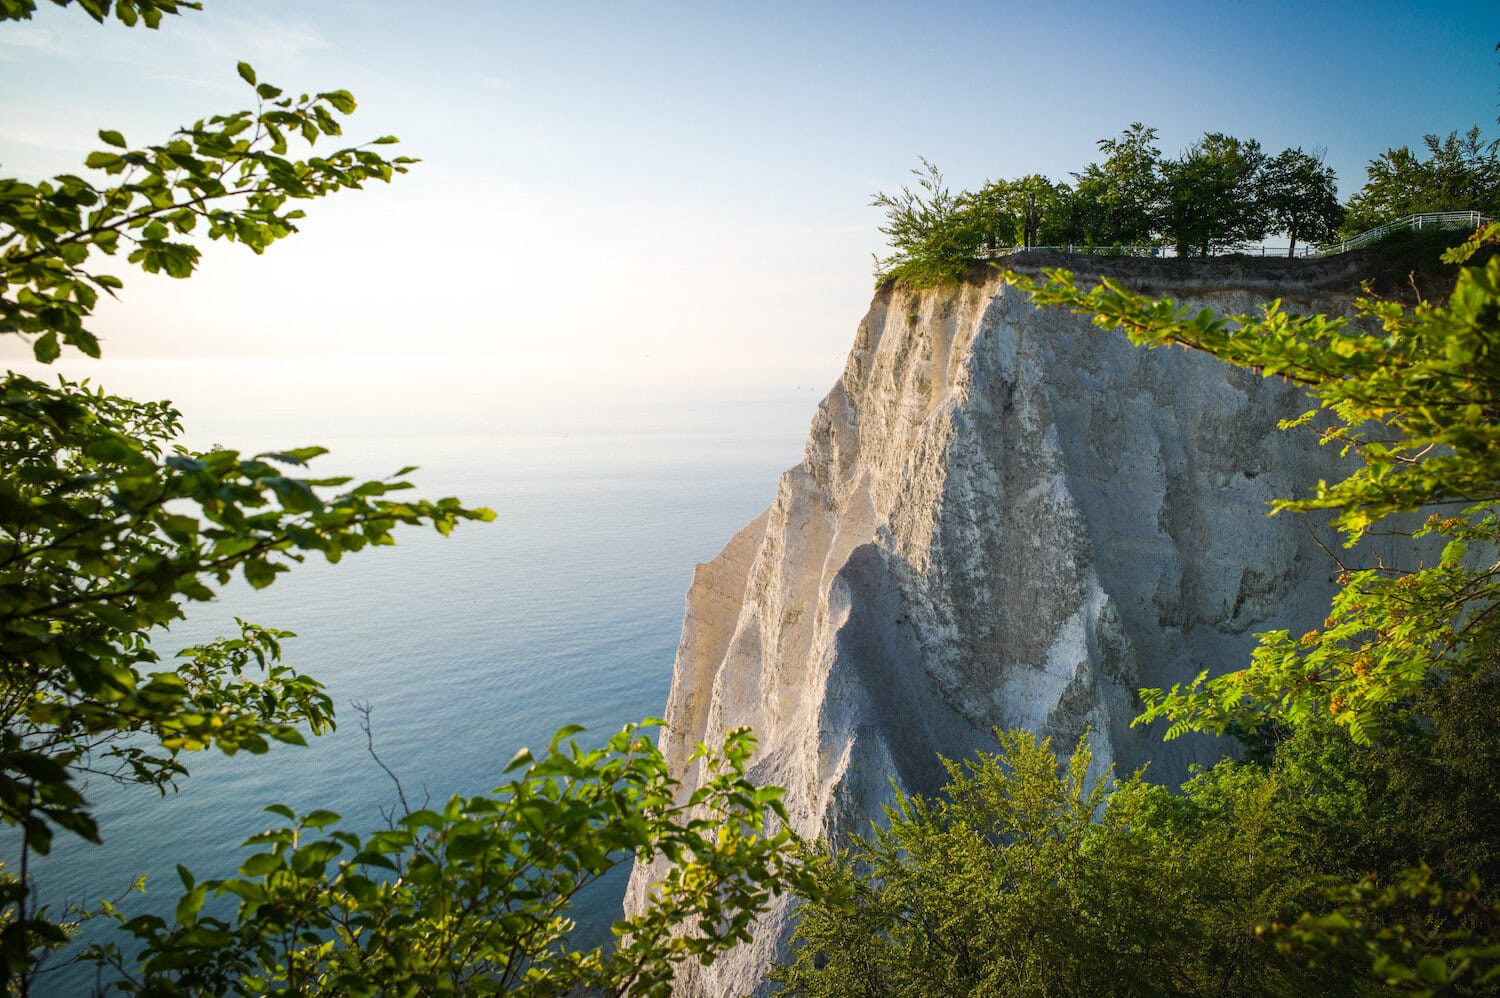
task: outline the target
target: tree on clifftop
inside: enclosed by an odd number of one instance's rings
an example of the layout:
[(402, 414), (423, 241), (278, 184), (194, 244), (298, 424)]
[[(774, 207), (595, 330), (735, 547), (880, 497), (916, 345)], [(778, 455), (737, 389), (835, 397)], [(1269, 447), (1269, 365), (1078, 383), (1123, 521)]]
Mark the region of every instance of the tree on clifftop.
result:
[(1257, 140), (1244, 140), (1218, 132), (1206, 134), (1177, 159), (1162, 164), (1166, 193), (1163, 217), (1165, 234), (1175, 242), (1178, 256), (1204, 255), (1263, 238), (1266, 230), (1266, 217), (1257, 199), (1257, 184), (1264, 157)]
[(1342, 231), (1349, 236), (1413, 213), (1476, 210), (1493, 216), (1500, 213), (1500, 139), (1485, 141), (1477, 124), (1466, 133), (1452, 132), (1447, 137), (1424, 136), (1425, 157), (1406, 146), (1389, 149), (1368, 164), (1366, 184), (1351, 198)]
[(1332, 168), (1324, 165), (1321, 158), (1290, 147), (1265, 163), (1256, 195), (1266, 215), (1268, 230), (1286, 233), (1289, 241), (1288, 257), (1294, 256), (1298, 242), (1330, 240), (1335, 236), (1345, 211), (1337, 198), (1336, 175)]
[(879, 229), (894, 251), (891, 256), (875, 260), (875, 273), (878, 279), (894, 274), (919, 285), (940, 283), (955, 279), (972, 260), (979, 244), (985, 237), (983, 218), (977, 219), (948, 188), (941, 171), (923, 156), (920, 169), (910, 171), (916, 179), (915, 187), (906, 184), (895, 194), (879, 192), (873, 196), (869, 206), (884, 209), (886, 221)]
[(1081, 174), (1075, 174), (1073, 208), (1075, 220), (1082, 231), (1082, 241), (1097, 245), (1139, 245), (1152, 243), (1158, 230), (1165, 191), (1162, 181), (1160, 149), (1156, 145), (1157, 130), (1135, 121), (1117, 137), (1098, 140), (1098, 149), (1106, 155), (1103, 163), (1091, 163)]

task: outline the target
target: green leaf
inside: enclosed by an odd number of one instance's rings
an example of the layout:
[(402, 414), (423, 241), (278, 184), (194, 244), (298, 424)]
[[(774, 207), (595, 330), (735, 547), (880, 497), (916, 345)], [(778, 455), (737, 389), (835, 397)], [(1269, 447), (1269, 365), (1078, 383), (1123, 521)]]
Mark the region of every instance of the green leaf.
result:
[(336, 90), (318, 95), (343, 114), (352, 114), (356, 108), (355, 98), (346, 90)]
[(60, 347), (56, 333), (48, 331), (34, 342), (33, 347), (35, 358), (42, 363), (50, 363), (58, 358), (60, 354)]
[(336, 823), (340, 820), (340, 815), (332, 811), (324, 809), (316, 809), (301, 818), (301, 825), (306, 828), (321, 828)]
[(247, 83), (253, 86), (257, 85), (257, 78), (254, 70), (247, 62), (241, 61), (237, 65), (237, 71), (240, 77)]
[(253, 855), (240, 866), (239, 871), (242, 875), (249, 877), (263, 877), (275, 870), (279, 869), (284, 865), (281, 857), (275, 853), (264, 852)]
[(282, 567), (265, 561), (252, 559), (244, 562), (243, 571), (245, 579), (256, 589), (263, 589), (271, 584)]
[(400, 819), (401, 824), (413, 829), (424, 827), (439, 828), (445, 823), (441, 814), (430, 809), (420, 809), (407, 815)]
[(98, 130), (98, 137), (107, 144), (120, 148), (126, 148), (127, 144), (123, 136), (119, 131), (111, 130)]
[(516, 752), (504, 768), (503, 772), (508, 773), (534, 762), (534, 758), (529, 749), (523, 747)]
[(586, 731), (585, 726), (577, 724), (569, 724), (557, 730), (552, 739), (551, 745), (554, 752), (560, 744), (578, 734)]
[(197, 914), (201, 909), (206, 896), (207, 884), (201, 884), (187, 891), (181, 898), (176, 906), (175, 917), (178, 923), (185, 926), (193, 925), (196, 921)]

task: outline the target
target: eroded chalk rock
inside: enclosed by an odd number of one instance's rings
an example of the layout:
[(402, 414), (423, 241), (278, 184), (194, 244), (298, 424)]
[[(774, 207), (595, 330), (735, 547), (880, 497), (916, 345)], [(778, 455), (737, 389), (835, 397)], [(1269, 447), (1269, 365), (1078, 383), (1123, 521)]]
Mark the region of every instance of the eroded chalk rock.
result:
[[(690, 787), (698, 777), (685, 766), (694, 745), (748, 724), (760, 740), (751, 778), (787, 787), (786, 804), (798, 833), (835, 839), (866, 829), (898, 788), (931, 793), (945, 782), (938, 755), (956, 759), (994, 746), (992, 727), (1025, 728), (1051, 737), (1066, 752), (1091, 728), (1096, 766), (1131, 771), (1148, 761), (1155, 780), (1179, 781), (1191, 762), (1215, 759), (1224, 743), (1188, 737), (1164, 744), (1157, 730), (1129, 727), (1140, 706), (1134, 691), (1244, 664), (1258, 630), (1317, 627), (1333, 592), (1325, 523), (1267, 514), (1268, 503), (1343, 473), (1337, 454), (1317, 446), (1312, 430), (1279, 431), (1276, 423), (1309, 408), (1299, 389), (1183, 350), (1144, 350), (1069, 313), (1036, 307), (992, 276), (936, 291), (883, 288), (861, 325), (842, 377), (817, 408), (802, 463), (784, 474), (773, 505), (696, 572), (689, 594), (661, 744)], [(1349, 282), (1320, 270), (1310, 282), (1287, 267), (1229, 276), (1139, 263), (1116, 274), (1193, 305), (1240, 311), (1277, 296), (1295, 310), (1344, 311)], [(713, 996), (764, 993), (763, 973), (784, 951), (789, 916), (785, 900), (758, 927), (756, 941), (707, 968), (684, 971), (677, 993)], [(626, 907), (638, 906), (655, 873), (643, 866), (633, 873)]]

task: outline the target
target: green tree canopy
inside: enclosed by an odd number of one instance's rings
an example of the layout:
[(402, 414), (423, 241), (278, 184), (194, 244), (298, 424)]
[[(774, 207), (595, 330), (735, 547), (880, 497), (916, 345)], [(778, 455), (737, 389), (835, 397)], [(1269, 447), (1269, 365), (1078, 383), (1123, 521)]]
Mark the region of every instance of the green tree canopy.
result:
[(1091, 164), (1080, 174), (1075, 174), (1075, 192), (1078, 199), (1077, 216), (1083, 228), (1084, 241), (1098, 245), (1140, 245), (1152, 243), (1160, 227), (1160, 219), (1165, 192), (1161, 172), (1161, 152), (1156, 144), (1157, 130), (1134, 121), (1117, 137), (1101, 139), (1096, 144), (1105, 157), (1103, 163)]
[(1281, 839), (1296, 793), (1280, 776), (1226, 764), (1189, 782), (1180, 798), (1146, 783), (1139, 772), (1121, 784), (1089, 774), (1094, 760), (1086, 739), (1060, 764), (1049, 741), (1025, 732), (998, 732), (999, 752), (945, 764), (950, 780), (939, 798), (900, 795), (883, 825), (822, 862), (823, 898), (810, 899), (799, 916), (792, 962), (773, 974), (789, 994), (835, 998), (847, 996), (1240, 995), (1334, 993), (1341, 968), (1313, 967), (1253, 938), (1257, 923), (1294, 917), (1316, 898), (1316, 866), (1297, 856)]
[(1265, 162), (1259, 181), (1257, 196), (1266, 218), (1269, 231), (1285, 233), (1289, 241), (1288, 256), (1294, 256), (1298, 242), (1330, 240), (1335, 236), (1345, 211), (1337, 198), (1336, 175), (1332, 168), (1324, 165), (1320, 157), (1305, 152), (1300, 148), (1288, 148)]
[(1161, 164), (1165, 190), (1163, 217), (1163, 233), (1174, 242), (1179, 256), (1204, 255), (1263, 238), (1267, 228), (1266, 214), (1258, 198), (1258, 184), (1265, 157), (1256, 140), (1243, 140), (1221, 133), (1206, 133), (1180, 157)]
[(1426, 135), (1423, 142), (1425, 155), (1406, 146), (1389, 149), (1368, 164), (1366, 183), (1350, 200), (1342, 231), (1350, 236), (1412, 213), (1475, 210), (1494, 216), (1500, 213), (1500, 139), (1485, 141), (1477, 125), (1466, 133), (1453, 132), (1445, 137)]

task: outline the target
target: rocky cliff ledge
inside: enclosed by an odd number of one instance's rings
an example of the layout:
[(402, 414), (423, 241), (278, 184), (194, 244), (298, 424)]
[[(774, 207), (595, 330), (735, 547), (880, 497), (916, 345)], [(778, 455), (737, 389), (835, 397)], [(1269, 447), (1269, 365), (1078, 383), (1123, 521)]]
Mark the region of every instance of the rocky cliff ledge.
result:
[[(748, 724), (761, 742), (752, 778), (786, 787), (791, 820), (802, 835), (839, 837), (867, 828), (893, 790), (933, 792), (945, 782), (936, 756), (960, 757), (994, 746), (992, 727), (1023, 727), (1052, 737), (1061, 752), (1092, 728), (1096, 762), (1129, 771), (1149, 760), (1154, 778), (1171, 782), (1224, 750), (1221, 744), (1188, 738), (1164, 744), (1157, 730), (1132, 729), (1138, 686), (1161, 686), (1245, 662), (1258, 630), (1318, 627), (1333, 589), (1323, 523), (1266, 515), (1268, 502), (1339, 474), (1336, 453), (1318, 448), (1311, 430), (1281, 432), (1276, 423), (1308, 407), (1296, 388), (1182, 350), (1143, 350), (1066, 312), (1039, 309), (987, 269), (955, 289), (880, 289), (858, 332), (844, 372), (814, 416), (803, 461), (783, 475), (774, 504), (697, 571), (689, 591), (662, 741), (664, 753), (691, 786), (686, 761), (697, 741), (718, 742), (727, 729)], [(1342, 312), (1352, 297), (1354, 260), (1332, 265), (1291, 261), (1095, 261), (1093, 270), (1194, 306), (1241, 312), (1275, 296), (1292, 309)], [(715, 996), (765, 992), (759, 978), (784, 945), (788, 912), (782, 906), (763, 921), (755, 943), (680, 982), (679, 994)], [(653, 870), (636, 869), (626, 906), (647, 890)], [(1027, 257), (1025, 269), (1090, 261)]]

